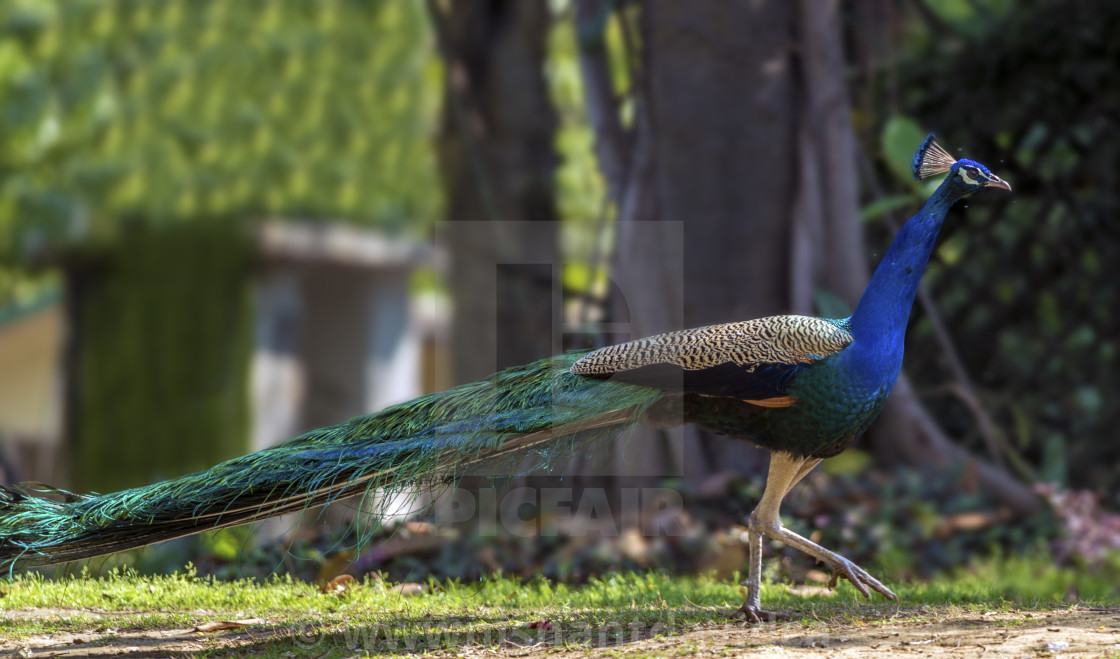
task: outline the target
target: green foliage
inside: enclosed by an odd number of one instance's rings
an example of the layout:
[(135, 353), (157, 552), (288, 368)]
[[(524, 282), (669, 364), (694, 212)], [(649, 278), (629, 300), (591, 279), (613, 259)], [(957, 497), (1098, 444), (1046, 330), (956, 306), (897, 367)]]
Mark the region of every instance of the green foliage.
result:
[(283, 0), (261, 3), (214, 0), (21, 0), (0, 4), (0, 256), (11, 260), (32, 249), (116, 236), (122, 216), (159, 224), (209, 218), (253, 218), (270, 215), (349, 219), (389, 227), (431, 222), (438, 207), (433, 159), (427, 144), (438, 101), (438, 71), (421, 2), (325, 0), (318, 2)]
[(882, 197), (874, 200), (864, 206), (860, 210), (860, 216), (863, 221), (877, 220), (885, 215), (905, 210), (913, 207), (915, 203), (915, 198), (913, 194), (896, 194)]
[(41, 305), (56, 302), (59, 298), (60, 283), (56, 272), (43, 272), (29, 275), (16, 268), (0, 266), (0, 325), (10, 318), (18, 316), (27, 311), (37, 308)]
[[(1120, 49), (1113, 36), (1120, 27), (1120, 11), (1115, 4), (1082, 5), (1038, 0), (1006, 13), (977, 10), (994, 3), (975, 3), (973, 19), (952, 26), (960, 35), (927, 43), (911, 50), (899, 65), (898, 88), (905, 91), (901, 111), (938, 130), (945, 145), (984, 162), (1013, 185), (1014, 193), (1004, 198), (978, 195), (943, 228), (944, 244), (924, 279), (984, 406), (1014, 454), (1007, 459), (1024, 477), (1067, 482), (1075, 488), (1114, 491), (1120, 455), (1115, 438), (1120, 399), (1115, 336), (1120, 336), (1115, 310), (1120, 303), (1120, 242), (1115, 239), (1120, 200), (1120, 171), (1117, 167), (1117, 113), (1103, 109), (1120, 107), (1120, 80), (1115, 65)], [(911, 329), (906, 370), (921, 391), (945, 390), (952, 378), (934, 345), (932, 325), (919, 314)], [(954, 395), (934, 394), (925, 399), (936, 419), (975, 450), (983, 453), (974, 415)]]
[[(930, 19), (910, 23), (905, 34), (905, 42), (909, 45), (908, 51), (912, 52), (939, 46), (952, 49), (960, 45), (956, 40), (961, 37), (974, 38), (990, 38), (989, 32), (992, 22), (1015, 11), (1024, 12), (1032, 11), (1030, 4), (1014, 0), (938, 0), (940, 1), (923, 3), (925, 10), (929, 12)], [(935, 20), (943, 29), (930, 29), (930, 24)]]
[(613, 92), (617, 95), (623, 126), (632, 124), (632, 72), (623, 34), (623, 20), (634, 20), (630, 14), (638, 8), (607, 7), (613, 9), (582, 34), (576, 34), (572, 14), (574, 10), (571, 2), (563, 0), (555, 4), (555, 19), (549, 37), (549, 50), (546, 73), (553, 105), (557, 110), (560, 125), (555, 138), (556, 149), (562, 159), (556, 174), (556, 202), (559, 216), (563, 221), (561, 236), (565, 265), (562, 276), (565, 290), (590, 293), (593, 298), (605, 299), (609, 285), (607, 264), (613, 245), (613, 223), (618, 209), (608, 193), (607, 182), (602, 175), (594, 148), (594, 130), (588, 121), (579, 56), (579, 48), (605, 49)]
[(898, 213), (903, 213), (918, 206), (933, 194), (944, 178), (940, 176), (924, 181), (914, 181), (912, 165), (915, 147), (927, 136), (915, 120), (906, 115), (892, 114), (883, 125), (879, 137), (879, 147), (882, 160), (893, 175), (895, 180), (905, 191), (873, 198), (860, 208), (860, 217), (864, 222), (877, 221)]
[[(895, 114), (891, 116), (884, 125), (880, 137), (880, 143), (883, 157), (888, 167), (900, 182), (906, 183), (914, 192), (909, 196), (911, 203), (923, 201), (933, 194), (944, 178), (940, 176), (919, 182), (914, 180), (912, 166), (916, 145), (920, 144), (928, 133), (920, 128), (917, 122), (908, 116)], [(862, 215), (865, 220), (905, 207), (903, 200), (908, 195), (891, 195), (874, 201), (862, 210)]]
[(223, 561), (234, 561), (247, 550), (252, 540), (252, 529), (247, 526), (240, 526), (203, 533), (199, 535), (199, 543), (204, 551)]
[(601, 175), (593, 148), (594, 133), (587, 119), (582, 77), (579, 66), (576, 40), (571, 20), (557, 20), (550, 31), (546, 75), (551, 99), (559, 117), (559, 129), (556, 135), (556, 147), (562, 159), (557, 171), (556, 182), (557, 203), (560, 216), (566, 220), (591, 221), (598, 219), (602, 212), (602, 200), (607, 196), (606, 183)]
[(173, 228), (156, 229), (139, 225), (119, 236), (120, 248), (91, 257), (82, 288), (80, 394), (77, 403), (80, 423), (74, 472), (81, 488), (110, 491), (205, 468), (246, 449), (248, 371), (251, 331), (248, 283), (251, 249), (248, 238), (228, 223), (198, 221)]
[(888, 119), (882, 130), (881, 143), (884, 157), (892, 172), (901, 180), (913, 180), (912, 167), (915, 146), (921, 143), (926, 134), (912, 118), (896, 115)]

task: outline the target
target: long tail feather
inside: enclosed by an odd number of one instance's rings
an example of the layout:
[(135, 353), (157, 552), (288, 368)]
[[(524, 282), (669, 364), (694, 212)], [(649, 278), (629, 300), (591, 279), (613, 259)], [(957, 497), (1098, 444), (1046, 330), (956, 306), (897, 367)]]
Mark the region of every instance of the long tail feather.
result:
[(608, 435), (634, 424), (659, 396), (657, 390), (621, 383), (583, 378), (567, 371), (580, 355), (566, 355), (498, 373), (488, 379), (427, 396), (349, 422), (313, 431), (276, 446), (218, 464), (210, 469), (156, 484), (103, 495), (79, 495), (31, 483), (15, 488), (0, 488), (0, 567), (8, 570), (52, 564), (111, 553), (213, 529), (238, 525), (374, 491), (407, 491), (434, 480), (452, 480), (481, 463), (519, 464), (522, 471), (542, 468), (586, 437)]

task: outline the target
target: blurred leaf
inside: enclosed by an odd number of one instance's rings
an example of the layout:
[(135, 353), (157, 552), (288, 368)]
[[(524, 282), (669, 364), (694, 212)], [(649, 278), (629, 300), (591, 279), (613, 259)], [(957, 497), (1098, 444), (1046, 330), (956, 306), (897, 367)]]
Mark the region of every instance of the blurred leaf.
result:
[(917, 184), (918, 193), (923, 202), (932, 195), (945, 179), (946, 175), (943, 174), (923, 181)]
[(224, 561), (234, 561), (244, 549), (249, 539), (249, 532), (243, 527), (237, 527), (207, 532), (200, 535), (200, 540), (203, 546), (217, 558)]
[(1105, 401), (1101, 392), (1098, 388), (1091, 386), (1085, 386), (1078, 389), (1075, 393), (1075, 399), (1082, 412), (1088, 415), (1095, 415), (1100, 413), (1104, 406)]
[(822, 471), (833, 476), (855, 476), (864, 472), (872, 465), (873, 459), (867, 452), (857, 449), (851, 448), (834, 457), (824, 461), (821, 467)]
[(889, 213), (909, 207), (915, 203), (915, 197), (911, 194), (900, 194), (879, 198), (864, 206), (860, 211), (861, 220), (866, 222), (877, 219)]
[(1058, 434), (1051, 434), (1045, 441), (1043, 445), (1043, 456), (1040, 474), (1042, 482), (1055, 483), (1061, 486), (1067, 485), (1068, 479), (1068, 464), (1066, 443), (1064, 437)]
[(1052, 335), (1060, 333), (1064, 326), (1064, 319), (1062, 318), (1060, 310), (1061, 306), (1056, 296), (1051, 291), (1043, 291), (1038, 294), (1037, 300), (1038, 304), (1037, 308), (1039, 325), (1044, 329), (1047, 334)]
[(593, 268), (581, 263), (564, 263), (562, 271), (563, 286), (565, 290), (582, 292), (587, 291), (597, 294), (604, 294), (608, 280), (606, 271), (598, 268)]
[(881, 136), (882, 155), (890, 169), (901, 181), (905, 181), (913, 185), (912, 162), (915, 151), (927, 134), (921, 129), (917, 122), (909, 117), (901, 115), (895, 115), (890, 118), (884, 126)]
[(966, 247), (967, 237), (960, 234), (956, 234), (943, 241), (937, 249), (938, 256), (946, 265), (955, 266), (960, 264), (966, 251)]
[(818, 287), (813, 290), (813, 301), (817, 312), (820, 316), (828, 318), (848, 318), (852, 313), (852, 309), (848, 303), (842, 298), (830, 290)]
[(1013, 434), (1015, 438), (1017, 448), (1024, 449), (1031, 445), (1034, 433), (1032, 432), (1033, 420), (1021, 404), (1013, 402), (1008, 405), (1008, 409), (1012, 415), (1013, 419)]

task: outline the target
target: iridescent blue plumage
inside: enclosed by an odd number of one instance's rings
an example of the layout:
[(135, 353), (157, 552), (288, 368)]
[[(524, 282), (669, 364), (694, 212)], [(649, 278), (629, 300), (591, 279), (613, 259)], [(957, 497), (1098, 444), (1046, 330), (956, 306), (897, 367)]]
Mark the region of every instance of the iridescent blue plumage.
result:
[(572, 453), (577, 443), (611, 436), (641, 420), (660, 426), (691, 422), (772, 450), (766, 490), (750, 521), (750, 586), (741, 613), (755, 622), (766, 616), (759, 599), (761, 536), (780, 540), (817, 558), (869, 596), (869, 588), (893, 599), (892, 592), (853, 563), (781, 527), (778, 509), (784, 495), (822, 459), (843, 450), (876, 417), (900, 372), (906, 323), (922, 275), (950, 205), (983, 187), (1011, 188), (978, 162), (954, 159), (930, 137), (923, 142), (913, 162), (915, 177), (949, 174), (918, 213), (903, 226), (877, 268), (852, 316), (846, 320), (779, 316), (675, 332), (602, 349), (583, 355), (566, 355), (498, 373), (489, 378), (300, 436), (272, 448), (222, 463), (209, 470), (141, 488), (103, 495), (81, 496), (47, 488), (0, 489), (0, 565), (12, 569), (95, 556), (215, 528), (239, 524), (379, 490), (407, 491), (432, 481), (453, 479), (481, 461), (535, 468)]

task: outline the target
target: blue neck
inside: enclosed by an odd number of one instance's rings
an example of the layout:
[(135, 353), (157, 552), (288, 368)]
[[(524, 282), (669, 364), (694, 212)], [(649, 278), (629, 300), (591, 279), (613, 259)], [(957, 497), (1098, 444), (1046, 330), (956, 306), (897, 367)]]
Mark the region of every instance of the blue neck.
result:
[(852, 332), (855, 343), (885, 364), (901, 363), (904, 333), (920, 280), (926, 267), (940, 229), (949, 208), (961, 196), (947, 179), (934, 193), (919, 212), (903, 225), (875, 271), (851, 319)]

